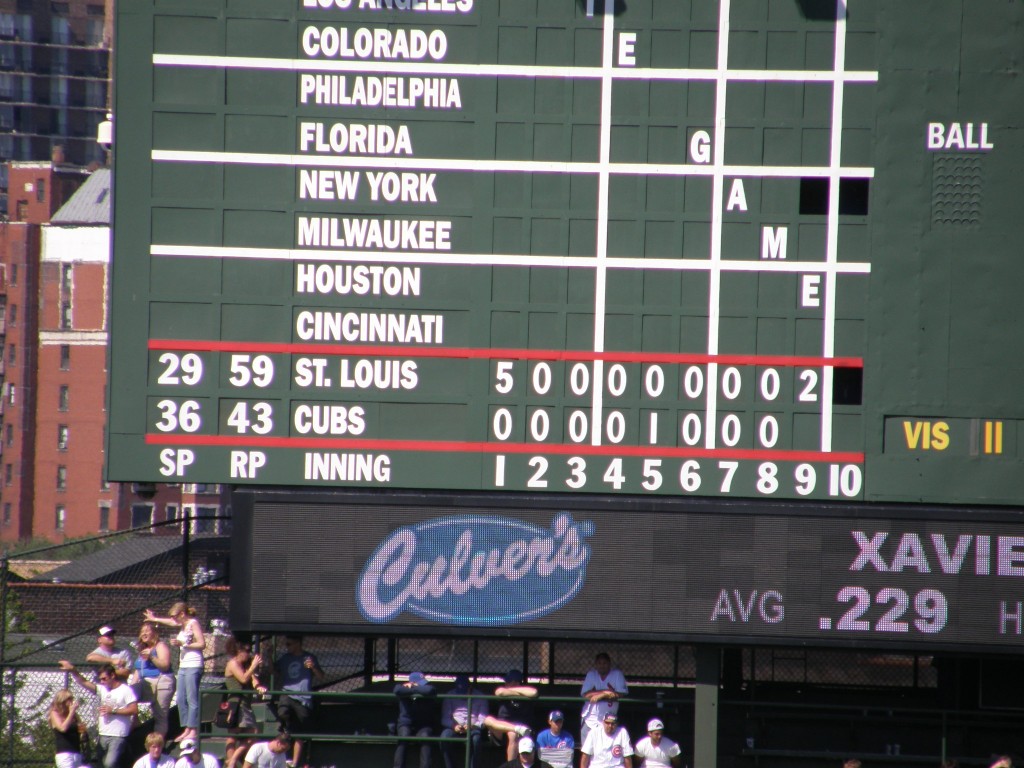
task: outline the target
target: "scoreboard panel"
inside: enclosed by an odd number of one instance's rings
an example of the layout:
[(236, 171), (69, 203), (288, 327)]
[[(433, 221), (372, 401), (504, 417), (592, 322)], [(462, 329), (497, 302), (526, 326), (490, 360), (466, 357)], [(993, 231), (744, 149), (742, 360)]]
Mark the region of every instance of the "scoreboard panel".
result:
[(1013, 205), (1024, 148), (1024, 100), (1018, 71), (1024, 11), (1019, 4), (974, 6), (950, 0), (928, 6), (928, 35), (913, 7), (870, 0), (625, 0), (147, 0), (117, 8), (115, 211), (108, 474), (111, 480), (375, 488), (1020, 505), (1024, 497), (1024, 313), (1015, 293), (1024, 280), (1023, 237)]
[(948, 507), (669, 498), (458, 494), (275, 491), (251, 487), (233, 494), (232, 625), (263, 631), (305, 631), (448, 636), (455, 630), (523, 637), (779, 643), (907, 649), (934, 653), (944, 649), (1018, 653), (1024, 624), (1019, 582), (1024, 575), (1024, 547), (1019, 510), (966, 510)]

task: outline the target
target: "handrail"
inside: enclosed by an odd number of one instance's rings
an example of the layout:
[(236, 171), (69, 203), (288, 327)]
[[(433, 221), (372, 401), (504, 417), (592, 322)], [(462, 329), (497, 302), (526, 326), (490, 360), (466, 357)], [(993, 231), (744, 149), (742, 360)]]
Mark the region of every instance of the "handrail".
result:
[[(461, 743), (466, 745), (465, 766), (469, 767), (472, 756), (471, 745), (474, 733), (472, 728), (463, 735), (449, 736), (420, 736), (416, 735), (400, 736), (394, 733), (383, 734), (315, 732), (289, 732), (293, 739), (315, 743), (353, 744), (368, 743), (386, 744), (411, 743)], [(511, 697), (479, 692), (454, 693), (450, 692), (434, 694), (439, 701), (450, 699), (498, 701), (518, 700), (540, 705), (545, 709), (549, 706), (568, 703), (579, 706), (583, 699), (577, 695), (548, 695), (532, 697)], [(393, 690), (339, 692), (321, 691), (302, 691), (301, 696), (309, 696), (320, 702), (338, 701), (396, 703), (397, 699)], [(237, 696), (241, 693), (259, 702), (269, 704), (274, 697), (282, 695), (295, 695), (295, 691), (269, 689), (262, 694), (234, 689), (210, 687), (200, 690), (200, 696)], [(637, 698), (633, 697), (622, 697), (619, 702), (625, 704), (640, 704), (650, 707), (663, 707), (679, 704), (692, 704), (692, 697)]]

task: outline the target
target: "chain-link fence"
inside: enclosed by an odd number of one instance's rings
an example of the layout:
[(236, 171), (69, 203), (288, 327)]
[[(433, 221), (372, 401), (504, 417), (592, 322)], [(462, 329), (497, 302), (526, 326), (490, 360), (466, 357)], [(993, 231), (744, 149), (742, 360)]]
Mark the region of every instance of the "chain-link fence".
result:
[[(104, 625), (116, 628), (118, 647), (132, 646), (147, 608), (163, 616), (174, 601), (186, 600), (207, 630), (206, 666), (202, 685), (208, 690), (222, 688), (229, 612), (229, 537), (195, 532), (215, 526), (194, 527), (177, 521), (37, 550), (0, 560), (0, 602), (4, 613), (0, 627), (0, 766), (52, 764), (53, 740), (46, 714), (56, 692), (67, 687), (86, 703), (79, 712), (86, 724), (95, 725), (95, 701), (57, 667), (62, 658), (81, 665), (97, 644), (97, 630)], [(456, 675), (466, 674), (488, 691), (512, 669), (521, 670), (529, 682), (541, 688), (544, 705), (578, 709), (579, 686), (600, 652), (607, 653), (628, 678), (632, 697), (661, 716), (668, 716), (671, 705), (684, 702), (697, 677), (695, 646), (683, 643), (634, 643), (601, 641), (474, 638), (462, 634), (450, 637), (390, 637), (315, 635), (304, 637), (304, 649), (316, 655), (326, 677), (317, 690), (343, 715), (325, 724), (325, 738), (385, 733), (395, 704), (389, 699), (367, 699), (357, 708), (345, 697), (385, 693), (415, 670), (427, 672), (446, 691)], [(834, 649), (735, 646), (722, 651), (723, 696), (754, 701), (758, 690), (813, 687), (924, 691), (936, 689), (937, 671), (930, 656)], [(283, 652), (284, 635), (248, 637), (266, 661), (265, 680), (271, 680), (270, 662)], [(675, 708), (674, 727), (681, 731), (692, 726), (687, 705)], [(637, 716), (651, 714), (637, 704)], [(144, 722), (150, 714), (144, 706), (140, 717)], [(219, 692), (206, 697), (217, 703)]]
[[(197, 617), (207, 629), (207, 672), (223, 666), (223, 642), (226, 636), (229, 592), (227, 574), (230, 545), (227, 536), (192, 533), (194, 525), (203, 530), (216, 516), (207, 519), (169, 522), (38, 549), (0, 560), (0, 604), (3, 608), (0, 641), (0, 765), (52, 764), (53, 740), (48, 720), (48, 710), (58, 690), (77, 687), (57, 665), (64, 658), (79, 666), (96, 647), (99, 627), (108, 625), (116, 630), (116, 648), (132, 649), (147, 608), (163, 615), (176, 600), (184, 600), (197, 611)], [(82, 706), (79, 717), (88, 725), (95, 725), (95, 706)], [(89, 693), (80, 689), (73, 692), (87, 700)]]

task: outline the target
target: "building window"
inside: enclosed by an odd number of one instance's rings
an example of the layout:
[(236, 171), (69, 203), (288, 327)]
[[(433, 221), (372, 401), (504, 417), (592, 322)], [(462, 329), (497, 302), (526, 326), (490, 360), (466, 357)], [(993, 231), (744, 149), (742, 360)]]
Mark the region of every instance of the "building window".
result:
[(194, 514), (195, 520), (192, 531), (194, 533), (215, 533), (217, 522), (215, 518), (218, 510), (217, 507), (197, 506)]
[(62, 264), (61, 269), (61, 290), (65, 293), (70, 293), (72, 288), (72, 264)]
[(6, 427), (6, 434), (5, 438), (7, 446), (13, 446), (14, 442), (14, 429), (13, 425), (9, 424)]
[(72, 310), (70, 301), (66, 301), (61, 303), (60, 330), (68, 330), (72, 328)]
[(8, 347), (8, 362), (13, 365), (16, 361), (17, 354), (16, 353), (16, 345), (12, 343)]
[[(25, 200), (18, 200), (16, 205), (15, 220), (18, 221), (23, 221), (27, 219), (28, 209), (28, 202)], [(12, 279), (12, 285), (16, 284)], [(17, 271), (12, 268), (12, 272)]]
[(12, 383), (7, 383), (8, 390), (7, 394), (8, 398), (8, 403), (12, 406), (16, 404), (16, 386)]
[(11, 264), (10, 275), (10, 285), (16, 286), (18, 281), (18, 264)]
[(152, 526), (153, 518), (153, 505), (149, 504), (133, 504), (131, 507), (131, 527), (135, 528)]
[(36, 198), (38, 202), (45, 202), (46, 198), (46, 184), (45, 179), (40, 178), (36, 180)]
[(65, 412), (69, 410), (69, 387), (66, 385), (61, 385), (59, 389), (58, 402), (58, 411)]
[(12, 304), (10, 307), (9, 318), (10, 324), (12, 327), (17, 325), (17, 310), (18, 308), (16, 304)]
[(166, 521), (171, 522), (177, 520), (179, 517), (179, 507), (175, 504), (167, 504), (165, 510), (166, 508)]
[(12, 506), (9, 502), (3, 504), (3, 525), (10, 525), (12, 518)]
[(67, 468), (63, 465), (58, 465), (56, 479), (56, 488), (58, 491), (62, 491), (66, 490), (67, 482)]
[(66, 515), (66, 507), (63, 505), (57, 505), (55, 512), (55, 531), (63, 531), (65, 527)]
[(57, 430), (57, 446), (59, 451), (65, 451), (68, 449), (69, 435), (69, 427), (66, 425), (58, 425)]
[(13, 466), (10, 462), (5, 465), (4, 475), (4, 479), (5, 485), (10, 486), (13, 481)]
[(110, 507), (105, 505), (99, 506), (99, 531), (105, 532), (110, 530)]
[(60, 346), (60, 370), (70, 370), (70, 354), (71, 350), (70, 345), (64, 344)]

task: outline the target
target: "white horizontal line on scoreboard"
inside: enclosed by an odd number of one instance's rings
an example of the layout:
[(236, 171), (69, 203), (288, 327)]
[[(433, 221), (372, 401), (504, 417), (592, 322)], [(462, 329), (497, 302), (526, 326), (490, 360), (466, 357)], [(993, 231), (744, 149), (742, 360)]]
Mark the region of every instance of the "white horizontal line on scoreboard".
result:
[[(513, 266), (593, 269), (599, 267), (595, 257), (534, 255), (530, 254), (440, 254), (433, 252), (405, 252), (322, 249), (290, 249), (154, 244), (150, 246), (150, 256), (169, 257), (341, 262), (375, 262), (393, 264), (421, 264), (463, 266)], [(605, 265), (612, 269), (643, 269), (673, 271), (705, 271), (713, 269), (736, 272), (869, 274), (872, 265), (865, 262), (822, 262), (775, 260), (722, 260), (713, 264), (709, 259), (681, 259), (605, 257)]]
[[(206, 68), (218, 68), (412, 75), (532, 78), (566, 78), (599, 79), (609, 72), (600, 66), (565, 67), (512, 65), (323, 60), (189, 55), (156, 53), (152, 57), (153, 65)], [(737, 81), (780, 82), (878, 82), (878, 73), (874, 71), (789, 70), (785, 69), (763, 70), (737, 69), (725, 72), (726, 79)], [(689, 69), (626, 67), (610, 68), (612, 79), (635, 80), (717, 81), (722, 75), (718, 70), (698, 68)]]
[[(248, 165), (284, 165), (298, 167), (324, 167), (419, 170), (466, 171), (470, 172), (596, 174), (603, 169), (599, 162), (573, 162), (423, 158), (419, 159), (378, 156), (337, 156), (152, 149), (151, 159), (156, 162), (216, 163)], [(607, 169), (613, 175), (685, 176), (713, 176), (717, 171), (729, 177), (778, 178), (873, 178), (875, 169), (866, 167), (792, 166), (707, 165), (622, 163), (609, 163)]]

